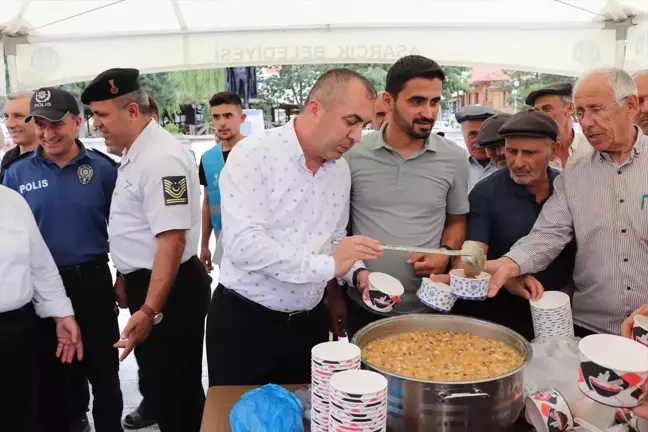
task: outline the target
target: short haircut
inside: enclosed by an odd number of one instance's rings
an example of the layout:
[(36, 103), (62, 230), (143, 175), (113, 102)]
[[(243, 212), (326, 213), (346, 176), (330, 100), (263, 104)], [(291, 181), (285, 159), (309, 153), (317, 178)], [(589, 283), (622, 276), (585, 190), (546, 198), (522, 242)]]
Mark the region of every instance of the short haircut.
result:
[(16, 100), (26, 98), (31, 98), (33, 94), (33, 91), (27, 90), (21, 90), (23, 91), (19, 91), (9, 94), (7, 97), (8, 100)]
[(372, 83), (365, 77), (361, 74), (350, 69), (344, 68), (334, 68), (322, 74), (316, 81), (309, 93), (304, 105), (306, 106), (313, 99), (319, 101), (324, 106), (328, 108), (338, 104), (343, 97), (342, 93), (346, 91), (350, 82), (354, 80), (360, 81), (374, 100), (377, 94), (376, 90)]
[(575, 94), (577, 89), (583, 80), (595, 75), (607, 75), (609, 85), (614, 92), (615, 102), (619, 102), (627, 97), (631, 95), (637, 95), (637, 88), (633, 78), (627, 71), (617, 68), (602, 68), (598, 69), (595, 69), (583, 75), (576, 83), (573, 90), (573, 94)]
[(401, 58), (392, 65), (387, 74), (386, 81), (386, 91), (396, 98), (408, 81), (415, 78), (439, 79), (444, 82), (446, 76), (438, 63), (426, 57), (418, 55), (410, 55)]
[(150, 98), (148, 94), (145, 90), (140, 88), (131, 92), (118, 97), (114, 99), (119, 106), (123, 109), (127, 107), (129, 104), (134, 103), (138, 105), (140, 112), (147, 115), (150, 111)]
[(157, 103), (153, 97), (149, 95), (149, 104), (148, 108), (145, 108), (141, 111), (143, 114), (151, 116), (156, 115), (159, 117), (159, 109)]
[(209, 101), (210, 108), (211, 107), (228, 104), (238, 106), (241, 110), (243, 107), (243, 103), (241, 97), (237, 93), (229, 91), (225, 91), (214, 94)]

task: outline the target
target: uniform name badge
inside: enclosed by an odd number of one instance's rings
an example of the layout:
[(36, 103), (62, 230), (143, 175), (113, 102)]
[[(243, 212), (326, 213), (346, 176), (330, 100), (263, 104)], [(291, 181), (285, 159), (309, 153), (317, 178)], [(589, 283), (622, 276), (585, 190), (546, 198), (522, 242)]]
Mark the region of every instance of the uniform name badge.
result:
[(164, 201), (166, 206), (173, 205), (188, 204), (188, 198), (187, 181), (185, 176), (167, 176), (169, 177), (162, 177)]
[(90, 182), (92, 178), (94, 173), (93, 169), (90, 165), (86, 164), (85, 164), (78, 167), (77, 172), (78, 177), (81, 184), (86, 185)]

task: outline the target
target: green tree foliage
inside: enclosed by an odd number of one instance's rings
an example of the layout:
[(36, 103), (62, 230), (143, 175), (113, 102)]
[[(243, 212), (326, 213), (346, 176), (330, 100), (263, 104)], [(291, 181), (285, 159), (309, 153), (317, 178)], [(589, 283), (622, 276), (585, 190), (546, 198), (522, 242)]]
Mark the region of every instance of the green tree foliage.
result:
[[(501, 86), (513, 87), (513, 82), (517, 80), (519, 83), (519, 89), (520, 93), (518, 99), (519, 103), (523, 104), (527, 97), (531, 92), (549, 85), (568, 82), (574, 83), (577, 78), (568, 76), (549, 74), (532, 73), (521, 71), (507, 70), (509, 71), (505, 71), (512, 79), (508, 82), (497, 83)], [(512, 103), (514, 97), (512, 94), (509, 98), (509, 103)]]
[(172, 80), (177, 81), (180, 85), (181, 102), (185, 104), (198, 103), (205, 103), (210, 99), (212, 95), (225, 89), (225, 76), (224, 69), (204, 69), (202, 70), (194, 70), (168, 73)]
[[(259, 72), (260, 90), (260, 99), (272, 102), (283, 102), (297, 105), (302, 108), (310, 89), (321, 74), (333, 68), (344, 67), (354, 70), (362, 74), (373, 84), (377, 91), (385, 90), (386, 75), (391, 65), (387, 64), (332, 64), (330, 65), (286, 65), (281, 67), (278, 73), (264, 79)], [(446, 74), (446, 81), (444, 82), (443, 95), (445, 99), (449, 99), (454, 93), (460, 90), (467, 91), (471, 88), (466, 84), (468, 77), (468, 69), (461, 67), (443, 67)]]

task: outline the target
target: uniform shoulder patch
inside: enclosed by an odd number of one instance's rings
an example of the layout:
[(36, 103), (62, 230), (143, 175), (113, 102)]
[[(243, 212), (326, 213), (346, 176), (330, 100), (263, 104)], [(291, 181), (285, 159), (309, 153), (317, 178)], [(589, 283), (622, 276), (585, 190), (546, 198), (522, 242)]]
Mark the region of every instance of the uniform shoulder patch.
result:
[(87, 150), (93, 154), (96, 155), (100, 156), (104, 158), (110, 162), (113, 166), (117, 166), (120, 164), (117, 162), (111, 157), (107, 154), (100, 151), (94, 148), (88, 148)]
[(168, 176), (162, 178), (164, 202), (166, 206), (173, 205), (189, 204), (188, 196), (187, 181), (186, 176)]

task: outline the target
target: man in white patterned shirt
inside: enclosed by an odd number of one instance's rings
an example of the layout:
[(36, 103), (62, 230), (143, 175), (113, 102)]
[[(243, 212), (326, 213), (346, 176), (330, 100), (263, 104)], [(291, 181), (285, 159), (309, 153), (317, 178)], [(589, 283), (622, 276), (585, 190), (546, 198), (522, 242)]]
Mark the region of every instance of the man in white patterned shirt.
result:
[[(302, 114), (286, 125), (243, 140), (232, 150), (220, 178), (224, 254), (222, 260), (219, 286), (214, 293), (207, 321), (207, 351), (210, 385), (250, 385), (304, 383), (310, 380), (310, 350), (316, 344), (328, 340), (328, 313), (322, 300), (327, 283), (337, 277), (349, 277), (353, 265), (359, 260), (376, 258), (382, 250), (378, 241), (361, 236), (345, 237), (349, 211), (350, 175), (347, 163), (340, 157), (361, 139), (363, 127), (371, 121), (376, 93), (370, 82), (360, 75), (347, 69), (334, 69), (321, 76), (311, 91)], [(341, 295), (328, 299), (339, 303)]]
[(578, 81), (574, 89), (575, 112), (585, 135), (595, 151), (589, 156), (584, 156), (569, 164), (554, 181), (554, 193), (544, 206), (530, 234), (519, 240), (503, 258), (487, 262), (486, 271), (492, 274), (489, 296), (494, 296), (505, 281), (520, 274), (535, 273), (545, 269), (574, 237), (578, 247), (573, 277), (575, 285), (573, 312), (576, 336), (583, 337), (596, 332), (619, 334), (623, 320), (644, 303), (648, 303), (648, 290), (645, 283), (648, 278), (648, 139), (633, 122), (638, 110), (637, 89), (630, 75), (621, 69), (602, 69), (587, 74)]
[(43, 355), (43, 349), (37, 341), (36, 316), (55, 319), (58, 344), (56, 355), (65, 363), (70, 363), (76, 355), (80, 361), (83, 357), (83, 348), (71, 301), (67, 296), (57, 267), (43, 239), (30, 208), (20, 194), (0, 184), (0, 238), (2, 242), (0, 249), (0, 300), (0, 344), (4, 352), (0, 359), (0, 400), (0, 430), (34, 432), (41, 429), (37, 427), (38, 374), (33, 373), (38, 369), (38, 358)]

